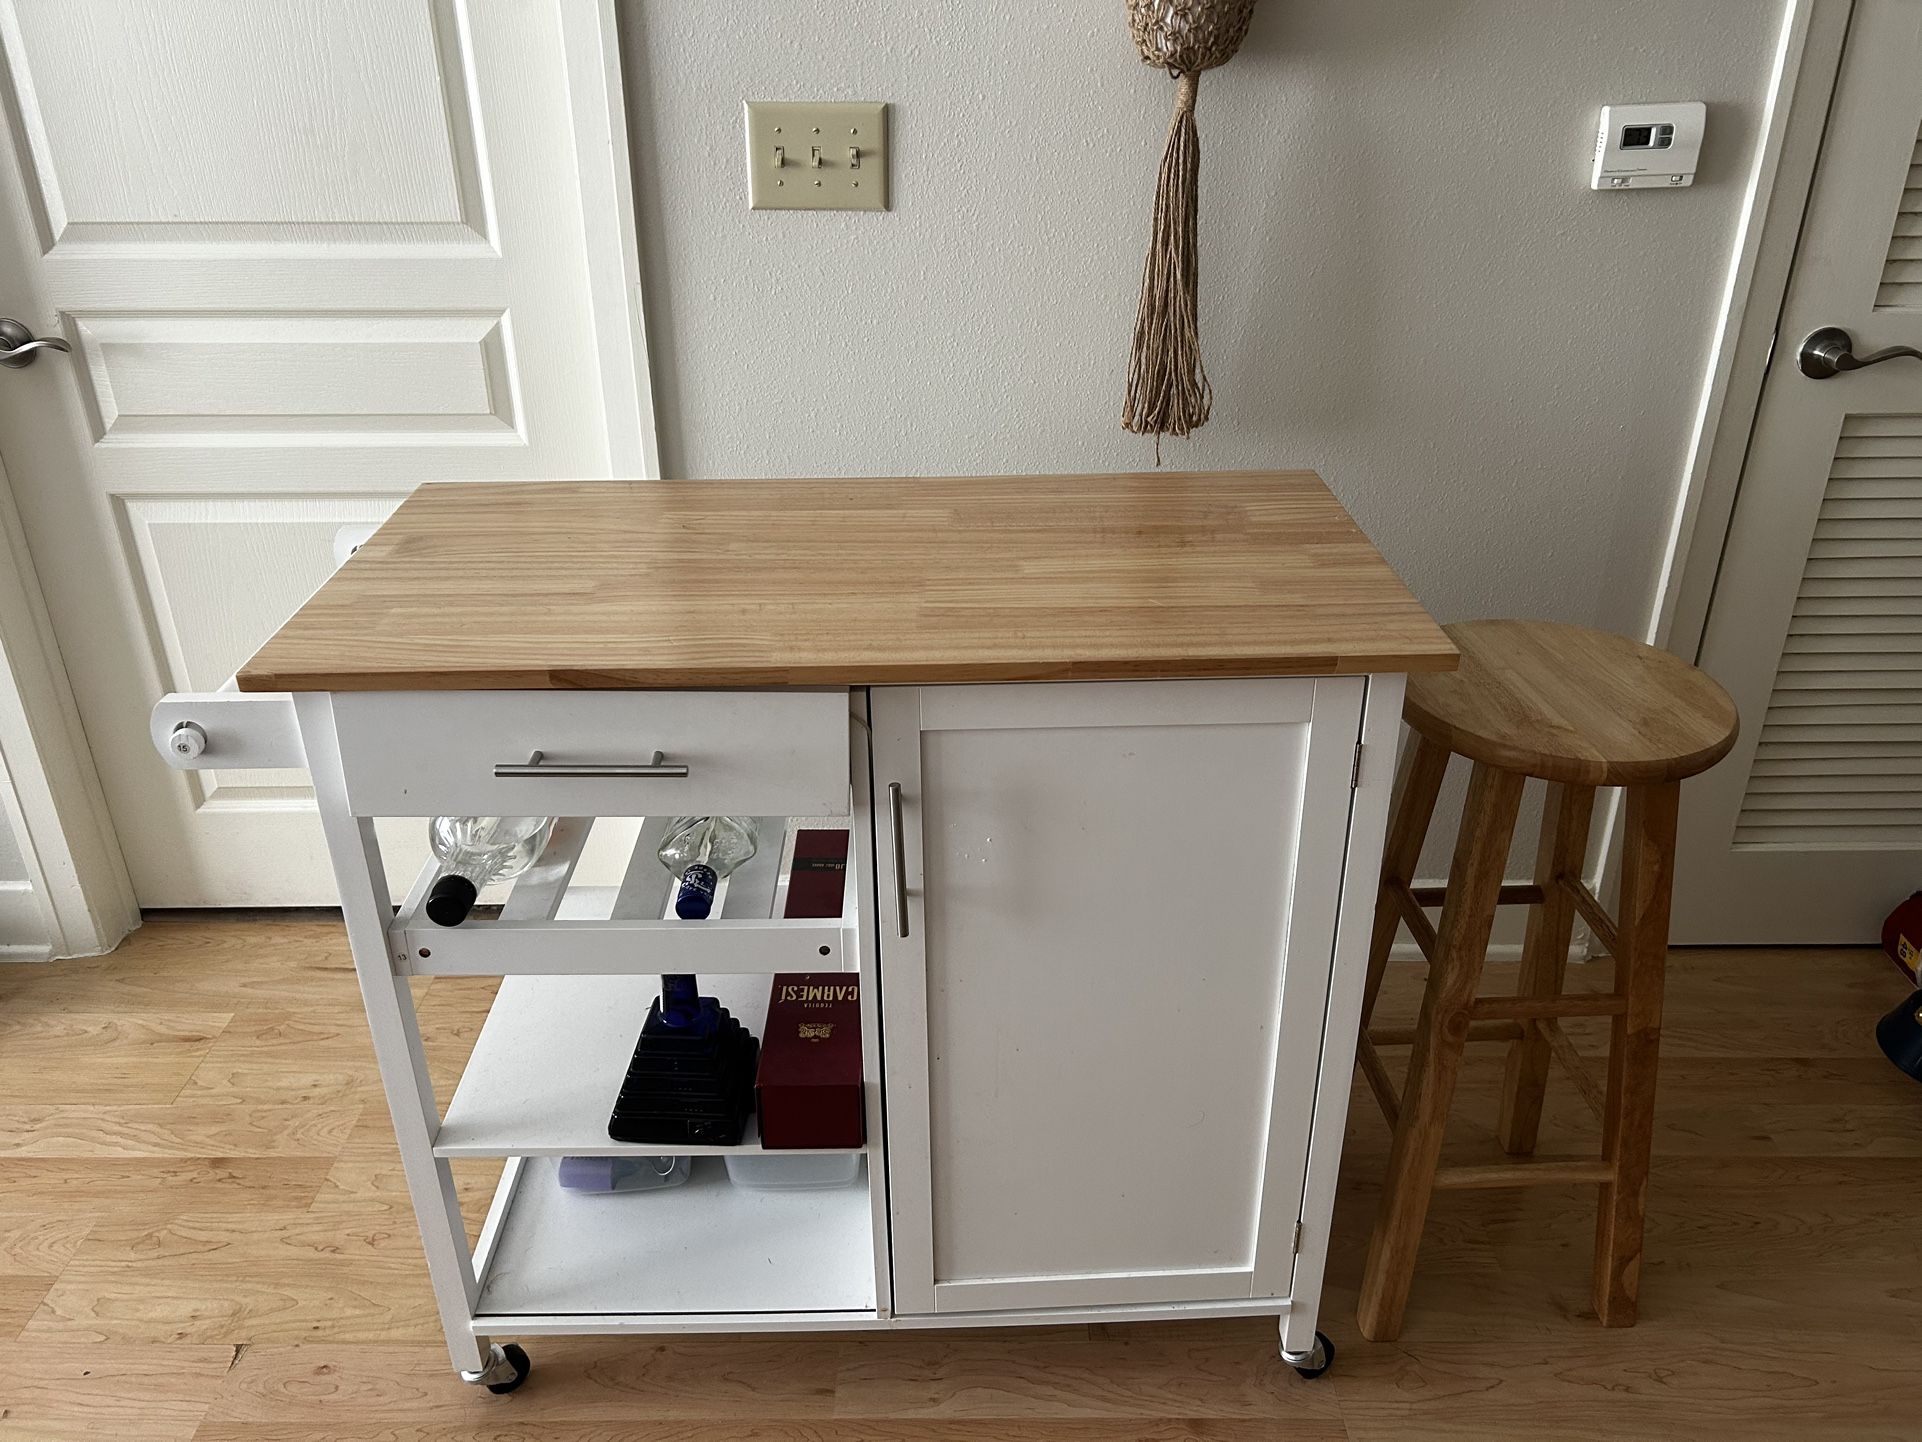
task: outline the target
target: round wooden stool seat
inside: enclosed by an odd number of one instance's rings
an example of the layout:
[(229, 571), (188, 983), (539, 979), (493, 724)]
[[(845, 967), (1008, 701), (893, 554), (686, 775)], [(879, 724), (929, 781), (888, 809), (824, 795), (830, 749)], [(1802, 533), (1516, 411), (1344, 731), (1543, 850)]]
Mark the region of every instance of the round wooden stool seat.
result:
[(1450, 673), (1420, 673), (1409, 677), (1404, 715), (1410, 727), (1458, 755), (1524, 775), (1584, 786), (1646, 785), (1680, 780), (1710, 768), (1732, 749), (1738, 730), (1738, 712), (1726, 691), (1702, 671), (1665, 651), (1610, 633), (1561, 623), (1517, 620), (1480, 620), (1443, 627), (1461, 653), (1460, 669)]

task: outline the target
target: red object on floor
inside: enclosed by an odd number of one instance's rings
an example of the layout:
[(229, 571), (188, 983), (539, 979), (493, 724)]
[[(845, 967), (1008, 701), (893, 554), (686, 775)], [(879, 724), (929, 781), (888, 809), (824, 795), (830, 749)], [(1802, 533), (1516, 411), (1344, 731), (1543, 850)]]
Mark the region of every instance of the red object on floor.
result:
[(774, 975), (755, 1088), (762, 1146), (779, 1148), (853, 1148), (864, 1144), (864, 1125), (859, 978), (855, 972), (778, 974)]
[(1913, 983), (1922, 984), (1922, 891), (1917, 891), (1891, 913), (1885, 922), (1882, 933), (1882, 943), (1885, 950), (1898, 964)]

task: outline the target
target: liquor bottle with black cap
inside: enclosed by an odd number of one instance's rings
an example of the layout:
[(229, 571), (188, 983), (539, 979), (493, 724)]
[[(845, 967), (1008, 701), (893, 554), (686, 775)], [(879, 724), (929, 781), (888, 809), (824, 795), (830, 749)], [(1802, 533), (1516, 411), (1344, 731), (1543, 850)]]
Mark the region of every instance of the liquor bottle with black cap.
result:
[(553, 827), (552, 817), (503, 817), (439, 816), (430, 821), (430, 845), (443, 870), (429, 893), (425, 908), (430, 919), (440, 926), (457, 926), (467, 918), (482, 888), (495, 881), (512, 879), (528, 869), (545, 848)]

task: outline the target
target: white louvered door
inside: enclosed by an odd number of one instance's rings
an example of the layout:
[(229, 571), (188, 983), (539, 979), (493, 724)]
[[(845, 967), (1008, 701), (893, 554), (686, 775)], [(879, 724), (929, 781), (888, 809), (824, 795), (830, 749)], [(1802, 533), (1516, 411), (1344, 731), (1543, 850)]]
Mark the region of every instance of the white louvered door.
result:
[(1801, 374), (1795, 355), (1807, 333), (1830, 325), (1848, 330), (1857, 356), (1894, 345), (1922, 346), (1922, 4), (1914, 0), (1859, 0), (1704, 639), (1700, 662), (1730, 689), (1741, 710), (1744, 733), (1734, 755), (1687, 792), (1675, 902), (1676, 941), (1814, 943), (1873, 941), (1888, 909), (1922, 885), (1922, 361), (1904, 358), (1820, 380)]

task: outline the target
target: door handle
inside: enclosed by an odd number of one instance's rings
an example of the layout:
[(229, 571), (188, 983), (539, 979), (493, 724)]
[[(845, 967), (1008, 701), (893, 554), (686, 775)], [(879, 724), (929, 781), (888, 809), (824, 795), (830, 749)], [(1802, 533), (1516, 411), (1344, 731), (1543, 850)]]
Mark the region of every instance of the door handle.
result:
[(1905, 357), (1922, 360), (1922, 350), (1907, 346), (1891, 346), (1864, 356), (1855, 356), (1852, 351), (1852, 338), (1847, 331), (1838, 327), (1822, 327), (1810, 333), (1802, 342), (1797, 354), (1797, 363), (1802, 374), (1812, 379), (1822, 380), (1832, 378), (1841, 372), (1857, 370), (1892, 359)]
[(29, 328), (16, 319), (0, 316), (0, 366), (11, 368), (23, 368), (32, 364), (41, 350), (69, 352), (71, 348), (66, 340), (55, 337), (40, 338), (34, 336)]

